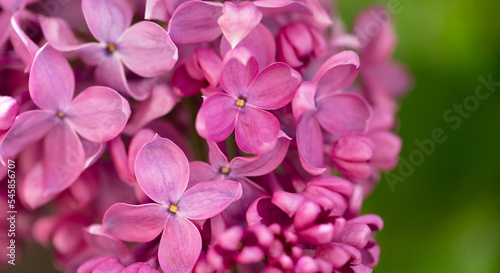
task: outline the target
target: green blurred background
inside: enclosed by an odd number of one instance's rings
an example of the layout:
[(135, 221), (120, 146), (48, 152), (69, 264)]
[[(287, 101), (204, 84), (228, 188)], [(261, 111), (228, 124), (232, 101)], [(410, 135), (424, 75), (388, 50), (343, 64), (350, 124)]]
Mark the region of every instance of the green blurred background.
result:
[[(477, 77), (491, 78), (500, 83), (500, 2), (493, 0), (473, 1), (437, 0), (391, 0), (401, 5), (401, 11), (394, 15), (399, 42), (395, 57), (407, 65), (413, 73), (416, 80), (415, 89), (402, 100), (399, 116), (401, 124), (399, 132), (404, 142), (401, 158), (410, 161), (410, 155), (420, 148), (414, 142), (430, 138), (434, 129), (441, 128), (448, 138), (442, 143), (437, 143), (434, 152), (425, 158), (422, 164), (415, 166), (413, 173), (394, 185), (394, 192), (389, 186), (387, 180), (390, 176), (384, 175), (375, 191), (364, 204), (363, 212), (380, 214), (385, 222), (385, 228), (376, 236), (382, 248), (380, 264), (373, 272), (388, 273), (435, 273), (500, 273), (500, 267), (500, 134), (500, 86), (488, 99), (479, 101), (479, 106), (454, 130), (451, 123), (445, 121), (442, 115), (455, 104), (462, 104), (467, 97), (475, 95), (476, 87), (481, 84)], [(51, 254), (39, 246), (30, 245), (24, 252), (26, 260), (38, 268), (50, 268)], [(349, 26), (356, 13), (365, 6), (375, 1), (365, 0), (356, 1), (339, 0), (341, 16)], [(15, 267), (16, 272), (31, 272), (25, 262)], [(376, 1), (387, 6), (390, 1)], [(396, 170), (393, 175), (402, 175)]]
[(410, 161), (410, 155), (420, 148), (414, 142), (431, 138), (434, 128), (441, 128), (447, 136), (446, 141), (437, 144), (434, 152), (425, 158), (422, 164), (414, 167), (414, 172), (405, 179), (397, 169), (391, 173), (403, 177), (404, 182), (396, 182), (393, 192), (386, 181), (394, 176), (383, 175), (377, 188), (364, 204), (363, 212), (380, 214), (385, 222), (385, 228), (376, 236), (382, 248), (380, 264), (373, 272), (390, 273), (436, 272), (443, 273), (500, 273), (500, 157), (500, 87), (488, 98), (480, 101), (476, 111), (466, 112), (470, 115), (454, 130), (451, 123), (445, 121), (442, 115), (455, 104), (463, 104), (467, 97), (475, 95), (476, 86), (480, 85), (479, 76), (486, 78), (491, 75), (494, 81), (500, 82), (500, 2), (491, 0), (475, 1), (437, 0), (361, 1), (340, 0), (340, 14), (350, 26), (355, 15), (363, 6), (373, 3), (379, 3), (386, 6), (390, 3), (399, 3), (401, 11), (394, 16), (399, 42), (395, 57), (407, 65), (413, 73), (416, 80), (415, 88), (402, 100), (399, 115), (401, 125), (399, 132), (403, 140), (401, 158)]

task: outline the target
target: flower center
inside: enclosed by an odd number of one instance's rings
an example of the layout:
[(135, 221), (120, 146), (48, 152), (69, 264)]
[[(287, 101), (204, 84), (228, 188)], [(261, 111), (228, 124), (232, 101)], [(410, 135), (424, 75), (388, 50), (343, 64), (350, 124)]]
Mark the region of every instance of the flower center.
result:
[(109, 43), (107, 46), (107, 48), (108, 52), (113, 53), (116, 49), (116, 45), (112, 44), (114, 43)]
[(228, 169), (230, 168), (225, 167), (221, 167), (220, 170), (221, 173), (224, 174), (228, 174), (230, 170)]
[(176, 204), (171, 204), (168, 210), (173, 214), (177, 214), (176, 213), (178, 210), (179, 209), (178, 206), (174, 205)]
[(57, 114), (58, 117), (61, 118), (61, 119), (65, 117), (65, 114), (63, 112), (59, 111)]
[(240, 98), (236, 101), (236, 105), (242, 108), (243, 107), (245, 106), (246, 102), (243, 98)]
[(237, 246), (237, 250), (240, 251), (241, 251), (244, 245), (243, 246), (243, 242), (239, 242)]

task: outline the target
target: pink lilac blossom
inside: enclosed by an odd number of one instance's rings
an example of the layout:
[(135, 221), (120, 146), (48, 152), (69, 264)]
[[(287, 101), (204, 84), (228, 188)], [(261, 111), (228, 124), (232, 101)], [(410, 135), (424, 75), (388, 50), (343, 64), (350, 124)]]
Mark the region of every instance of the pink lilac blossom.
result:
[[(380, 173), (396, 167), (402, 142), (394, 131), (399, 98), (411, 88), (411, 74), (392, 57), (397, 41), (390, 14), (380, 6), (367, 7), (355, 18), (352, 34), (344, 25), (335, 4), (320, 0), (193, 1), (183, 0), (92, 0), (70, 1), (58, 12), (47, 13), (37, 0), (0, 0), (0, 179), (7, 180), (9, 162), (16, 162), (16, 208), (20, 227), (15, 242), (34, 241), (54, 251), (54, 264), (59, 270), (70, 273), (135, 272), (297, 272), (367, 273), (377, 266), (381, 249), (376, 240), (376, 233), (383, 228), (380, 216), (359, 214), (365, 200), (380, 179)], [(6, 206), (9, 197), (4, 191), (0, 196), (1, 205)], [(0, 263), (8, 265), (9, 260), (2, 256)]]

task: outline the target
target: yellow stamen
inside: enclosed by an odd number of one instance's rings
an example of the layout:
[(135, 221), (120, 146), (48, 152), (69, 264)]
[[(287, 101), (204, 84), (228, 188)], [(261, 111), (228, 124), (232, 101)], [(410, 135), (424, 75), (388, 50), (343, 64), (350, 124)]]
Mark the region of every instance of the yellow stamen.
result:
[(229, 172), (229, 168), (225, 167), (221, 167), (220, 172), (223, 174), (228, 174)]
[(237, 246), (237, 249), (241, 251), (243, 247), (243, 243), (241, 242), (239, 242)]
[(245, 101), (244, 99), (240, 98), (236, 101), (236, 105), (240, 107), (244, 107), (246, 102)]
[(179, 209), (178, 206), (174, 205), (176, 204), (171, 204), (169, 208), (169, 212), (170, 212), (174, 214), (176, 214), (176, 213), (178, 210)]
[(64, 118), (65, 116), (65, 114), (64, 113), (59, 111), (57, 114), (58, 117), (60, 118)]
[(116, 46), (114, 44), (110, 43), (109, 43), (107, 47), (107, 50), (112, 53), (113, 52), (116, 50)]

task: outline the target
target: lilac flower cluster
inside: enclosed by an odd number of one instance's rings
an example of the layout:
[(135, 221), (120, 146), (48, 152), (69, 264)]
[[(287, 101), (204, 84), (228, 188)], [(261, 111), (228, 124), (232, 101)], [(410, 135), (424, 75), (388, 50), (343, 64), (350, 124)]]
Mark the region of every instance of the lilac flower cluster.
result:
[[(240, 272), (309, 272), (368, 273), (377, 265), (380, 251), (374, 235), (384, 224), (377, 215), (360, 215), (361, 205), (378, 181), (380, 172), (395, 168), (402, 141), (393, 133), (398, 98), (410, 88), (412, 78), (402, 65), (392, 60), (396, 39), (389, 14), (381, 7), (369, 7), (359, 14), (354, 23), (354, 35), (346, 32), (334, 3), (320, 0), (193, 1), (185, 0), (64, 0), (64, 12), (48, 17), (41, 8), (46, 0), (0, 0), (0, 159), (3, 164), (8, 160), (17, 160), (19, 220), (22, 225), (17, 240), (32, 240), (55, 249), (55, 266), (66, 272), (224, 272), (235, 268)], [(0, 178), (5, 179), (7, 167), (0, 166)], [(6, 193), (0, 193), (0, 204), (6, 204)]]

